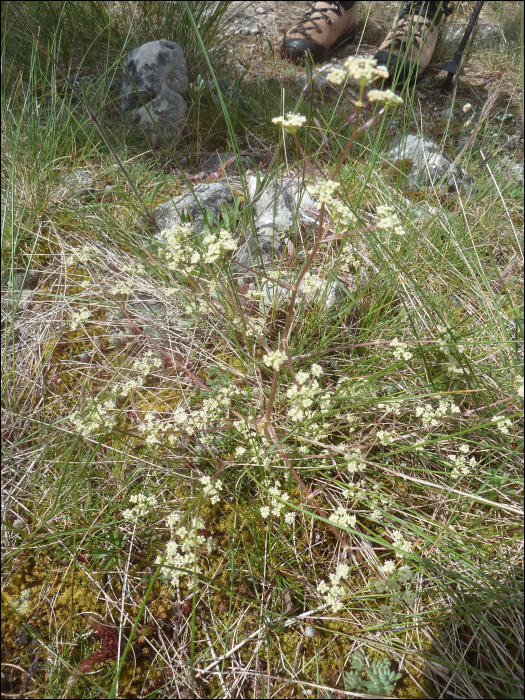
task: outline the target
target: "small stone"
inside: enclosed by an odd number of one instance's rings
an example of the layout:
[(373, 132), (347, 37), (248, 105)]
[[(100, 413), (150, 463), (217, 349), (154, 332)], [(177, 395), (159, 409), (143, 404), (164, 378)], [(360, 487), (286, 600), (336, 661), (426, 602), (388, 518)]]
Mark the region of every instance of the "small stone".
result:
[(32, 641), (32, 637), (28, 634), (24, 628), (20, 628), (18, 632), (14, 635), (13, 639), (14, 643), (18, 646), (24, 647), (29, 645)]
[(309, 625), (304, 625), (303, 630), (304, 636), (308, 638), (312, 638), (316, 636), (317, 632), (315, 628), (313, 626)]
[(35, 289), (38, 284), (40, 277), (40, 271), (34, 270), (28, 269), (30, 270), (20, 270), (15, 273), (12, 287), (18, 290), (22, 289), (27, 290), (31, 290)]
[(452, 107), (448, 107), (438, 113), (437, 116), (446, 119), (452, 119), (454, 116), (454, 111)]
[[(503, 35), (502, 28), (497, 24), (485, 22), (481, 20), (478, 23), (476, 34), (474, 38), (474, 44), (484, 43), (485, 44), (492, 43), (502, 39)], [(451, 21), (446, 24), (444, 28), (444, 40), (453, 44), (459, 43), (463, 36), (465, 31), (465, 24), (462, 22), (455, 22)]]
[(96, 192), (95, 182), (88, 171), (83, 169), (77, 169), (71, 172), (63, 173), (60, 179), (62, 186), (57, 194), (58, 197), (71, 196), (86, 196)]

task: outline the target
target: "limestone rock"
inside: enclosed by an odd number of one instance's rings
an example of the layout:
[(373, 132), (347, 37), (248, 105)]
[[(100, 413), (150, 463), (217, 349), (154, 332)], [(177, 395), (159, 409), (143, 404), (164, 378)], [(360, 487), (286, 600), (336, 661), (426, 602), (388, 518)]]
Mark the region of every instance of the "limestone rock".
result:
[(408, 135), (395, 138), (385, 156), (386, 160), (399, 169), (405, 172), (407, 176), (407, 190), (412, 191), (428, 186), (444, 188), (451, 192), (461, 191), (468, 192), (474, 188), (474, 179), (459, 167), (454, 165), (450, 157), (431, 139), (415, 135)]
[(250, 267), (268, 267), (285, 252), (287, 238), (293, 238), (299, 224), (313, 224), (317, 219), (317, 211), (314, 206), (315, 202), (305, 189), (301, 187), (297, 178), (285, 178), (275, 181), (259, 194), (256, 190), (257, 186), (257, 176), (251, 176), (248, 183), (250, 197), (253, 203), (253, 210), (255, 225), (255, 231), (250, 231), (247, 240), (239, 250), (235, 258), (239, 262)]
[(157, 206), (152, 214), (161, 230), (168, 230), (181, 223), (181, 216), (184, 212), (192, 220), (194, 229), (199, 233), (204, 229), (203, 212), (208, 209), (214, 221), (216, 221), (223, 203), (233, 206), (234, 198), (230, 186), (225, 180), (214, 183), (204, 183), (195, 187), (194, 192), (186, 192), (179, 196)]
[(179, 133), (182, 123), (188, 112), (186, 100), (189, 88), (186, 60), (182, 48), (175, 42), (162, 39), (149, 42), (131, 51), (126, 57), (124, 63), (124, 76), (120, 94), (121, 106), (124, 118), (133, 123), (137, 124), (140, 130), (173, 139)]
[(88, 171), (83, 169), (77, 169), (73, 171), (64, 173), (60, 178), (61, 186), (54, 196), (62, 200), (68, 197), (76, 198), (88, 196), (97, 193), (97, 188), (93, 179)]
[[(335, 306), (341, 295), (337, 283), (327, 280), (323, 280), (315, 289), (311, 289), (300, 287), (296, 299), (296, 304), (304, 303), (308, 306), (315, 306), (327, 311)], [(260, 300), (260, 309), (262, 313), (266, 313), (272, 309), (286, 309), (291, 293), (291, 291), (269, 280), (265, 282), (262, 290), (263, 294)], [(293, 278), (279, 280), (290, 284), (293, 280)]]

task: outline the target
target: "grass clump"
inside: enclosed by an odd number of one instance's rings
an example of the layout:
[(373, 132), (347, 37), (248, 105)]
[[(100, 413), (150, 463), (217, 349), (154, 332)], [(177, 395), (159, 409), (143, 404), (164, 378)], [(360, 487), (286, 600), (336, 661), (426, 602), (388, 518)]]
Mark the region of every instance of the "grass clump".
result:
[[(484, 144), (465, 153), (461, 165), (476, 178), (476, 189), (451, 193), (433, 185), (414, 193), (400, 173), (382, 166), (386, 138), (394, 129), (418, 131), (416, 92), (406, 87), (402, 98), (376, 91), (377, 66), (350, 59), (319, 102), (313, 88), (264, 106), (269, 118), (251, 115), (268, 167), (258, 172), (258, 195), (282, 178), (301, 179), (313, 200), (312, 223), (296, 225), (282, 256), (264, 270), (240, 268), (232, 258), (256, 226), (243, 172), (228, 178), (235, 202), (197, 233), (190, 220), (154, 235), (136, 227), (137, 215), (184, 189), (184, 173), (169, 174), (170, 150), (141, 152), (118, 128), (108, 130), (108, 147), (87, 115), (59, 96), (55, 62), (36, 45), (17, 82), (12, 71), (2, 85), (4, 174), (2, 378), (4, 491), (2, 644), (11, 669), (6, 693), (39, 697), (299, 697), (355, 691), (404, 697), (519, 697), (522, 692), (522, 434), (523, 370), (521, 202), (503, 167), (489, 164), (480, 152), (499, 145), (504, 121), (474, 105)], [(42, 13), (42, 30), (56, 63), (64, 68), (95, 29), (117, 44), (95, 3), (45, 3), (25, 10)], [(213, 64), (200, 49), (217, 47), (221, 16), (208, 26), (205, 3), (196, 3), (192, 22), (185, 3), (138, 3), (144, 21), (131, 32), (141, 43), (160, 31), (167, 12), (186, 12), (188, 45), (194, 42), (198, 73), (214, 79)], [(85, 167), (108, 189), (102, 197), (63, 197), (56, 194), (62, 172)], [(212, 144), (239, 152), (236, 123), (221, 92), (221, 133)], [(188, 135), (181, 147), (198, 169), (203, 142)], [(62, 45), (60, 35), (81, 16), (93, 19), (77, 29), (86, 35)], [(12, 59), (19, 26), (10, 15), (3, 53)], [(273, 88), (238, 80), (249, 110), (256, 89), (271, 96)], [(494, 109), (515, 109), (515, 98), (502, 84)], [(39, 273), (31, 290), (18, 283), (20, 271)], [(102, 97), (99, 115), (103, 129), (114, 122)], [(200, 121), (208, 98), (195, 94), (195, 120)], [(448, 148), (450, 128), (429, 118)], [(473, 101), (458, 85), (454, 100)], [(48, 19), (61, 10), (55, 34)], [(125, 168), (115, 168), (114, 151)]]

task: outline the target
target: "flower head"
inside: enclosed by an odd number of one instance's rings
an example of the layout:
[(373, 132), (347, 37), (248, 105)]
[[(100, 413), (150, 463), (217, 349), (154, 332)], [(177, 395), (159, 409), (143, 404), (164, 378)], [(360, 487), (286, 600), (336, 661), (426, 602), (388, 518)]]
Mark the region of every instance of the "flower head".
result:
[(511, 420), (502, 415), (495, 415), (491, 420), (498, 425), (497, 427), (501, 433), (505, 435), (509, 433), (509, 428), (512, 424)]
[(380, 205), (377, 208), (378, 221), (377, 228), (384, 230), (392, 230), (397, 235), (401, 236), (405, 235), (405, 231), (402, 226), (399, 218), (393, 207)]
[(90, 318), (92, 314), (87, 308), (83, 307), (80, 311), (73, 314), (71, 321), (71, 330), (76, 330), (81, 323), (86, 320)]
[(210, 504), (215, 504), (219, 502), (220, 498), (219, 491), (223, 489), (223, 483), (220, 479), (216, 479), (213, 483), (210, 476), (204, 476), (200, 478), (200, 483), (204, 485), (203, 494), (204, 497), (210, 497)]
[(403, 99), (390, 90), (370, 90), (367, 96), (369, 101), (373, 102), (376, 101), (383, 102), (385, 107), (386, 108), (399, 106), (399, 105), (403, 104)]
[(130, 500), (131, 503), (135, 504), (133, 508), (124, 510), (123, 515), (124, 518), (133, 522), (137, 522), (138, 518), (146, 516), (157, 504), (157, 499), (153, 496), (147, 496), (142, 493), (131, 495)]
[(279, 371), (286, 359), (286, 354), (282, 351), (277, 350), (275, 351), (263, 356), (263, 363), (267, 366), (275, 371)]
[[(211, 233), (203, 239), (203, 244), (207, 249), (204, 259), (205, 263), (212, 263), (219, 259), (226, 251), (233, 251), (237, 249), (237, 244), (230, 232), (222, 228), (217, 235)], [(194, 254), (190, 261), (192, 264), (196, 264), (200, 258), (199, 254)]]
[(326, 76), (326, 80), (338, 86), (342, 86), (346, 81), (348, 77), (348, 73), (342, 69), (332, 68)]
[(294, 134), (302, 127), (307, 120), (307, 118), (299, 114), (287, 113), (286, 118), (281, 116), (272, 119), (272, 123), (282, 126), (288, 133)]
[(396, 569), (396, 564), (394, 560), (387, 560), (380, 568), (382, 572), (386, 575), (393, 574)]
[(336, 200), (330, 202), (330, 217), (333, 224), (340, 227), (349, 228), (358, 223), (358, 219), (348, 206)]
[(306, 189), (311, 196), (315, 197), (322, 203), (327, 203), (332, 201), (337, 190), (340, 186), (341, 183), (330, 180), (321, 181), (314, 185), (308, 185)]
[(389, 76), (389, 72), (385, 66), (378, 66), (376, 59), (371, 59), (350, 57), (345, 60), (343, 64), (349, 75), (352, 77), (363, 87), (375, 80), (377, 78), (387, 79)]
[(407, 350), (407, 344), (398, 340), (399, 339), (395, 338), (390, 342), (390, 346), (395, 348), (394, 353), (395, 359), (409, 361), (413, 356), (413, 354)]

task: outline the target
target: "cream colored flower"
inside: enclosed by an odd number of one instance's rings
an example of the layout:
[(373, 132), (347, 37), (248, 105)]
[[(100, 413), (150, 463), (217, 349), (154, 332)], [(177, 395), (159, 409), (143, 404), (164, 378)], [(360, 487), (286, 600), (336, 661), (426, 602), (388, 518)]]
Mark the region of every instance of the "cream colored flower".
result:
[(390, 90), (370, 90), (367, 96), (369, 101), (373, 102), (376, 101), (383, 102), (385, 107), (386, 108), (391, 107), (395, 107), (403, 104), (403, 99)]
[(377, 78), (387, 79), (389, 75), (387, 68), (384, 66), (378, 66), (376, 59), (371, 59), (350, 57), (345, 60), (343, 64), (351, 77), (352, 77), (363, 87), (370, 83)]
[(340, 87), (344, 84), (348, 77), (348, 73), (345, 71), (340, 69), (332, 68), (330, 72), (326, 76), (326, 80)]
[(340, 183), (331, 180), (327, 180), (306, 186), (307, 192), (312, 196), (317, 198), (322, 203), (326, 203), (331, 202), (337, 190), (340, 186)]
[(277, 125), (281, 125), (288, 133), (294, 134), (302, 127), (307, 120), (307, 118), (299, 114), (287, 113), (286, 118), (282, 116), (273, 118), (271, 122)]

